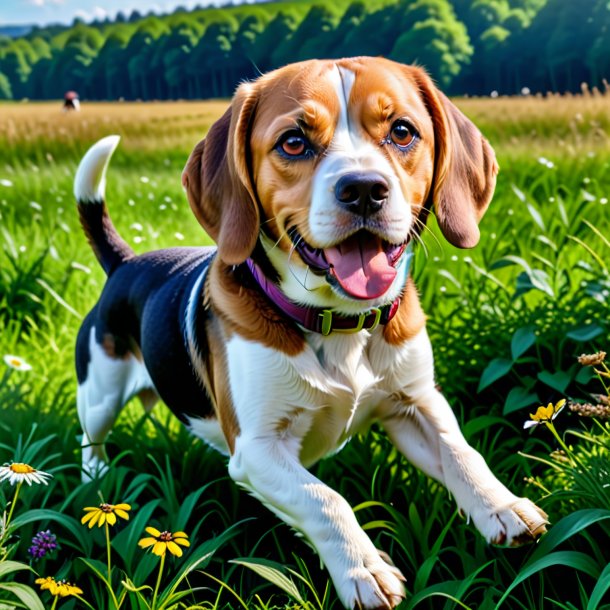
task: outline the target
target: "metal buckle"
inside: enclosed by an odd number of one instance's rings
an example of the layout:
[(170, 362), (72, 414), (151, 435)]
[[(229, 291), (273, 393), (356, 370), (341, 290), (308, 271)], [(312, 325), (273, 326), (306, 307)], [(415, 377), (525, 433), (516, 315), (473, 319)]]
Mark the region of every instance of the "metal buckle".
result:
[(333, 315), (333, 311), (329, 309), (325, 309), (319, 315), (322, 317), (321, 332), (324, 336), (328, 336), (331, 332), (356, 333), (363, 329), (366, 318), (371, 314), (375, 314), (375, 318), (371, 326), (366, 329), (370, 331), (374, 330), (379, 325), (382, 313), (381, 308), (372, 308), (372, 309), (358, 316), (358, 324), (354, 328), (340, 329), (335, 329), (332, 327)]

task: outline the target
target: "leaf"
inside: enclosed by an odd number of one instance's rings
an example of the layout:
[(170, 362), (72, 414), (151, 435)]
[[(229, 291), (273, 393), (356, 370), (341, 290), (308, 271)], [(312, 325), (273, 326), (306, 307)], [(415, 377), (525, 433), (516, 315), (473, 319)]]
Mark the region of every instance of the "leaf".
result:
[(536, 392), (531, 392), (526, 388), (522, 386), (517, 386), (512, 388), (508, 395), (507, 395), (503, 409), (503, 415), (506, 415), (510, 413), (533, 404), (539, 402), (539, 398)]
[(491, 360), (481, 375), (477, 391), (480, 392), (494, 382), (507, 374), (511, 370), (513, 363), (512, 361), (504, 358), (498, 358)]
[(600, 325), (593, 323), (591, 324), (582, 325), (567, 333), (567, 337), (572, 339), (576, 341), (583, 342), (590, 341), (600, 335), (604, 330)]
[(538, 375), (538, 379), (561, 394), (564, 394), (571, 380), (571, 376), (567, 373), (563, 371), (558, 371), (554, 373), (550, 373), (549, 371), (541, 371)]
[(596, 375), (592, 367), (582, 367), (579, 371), (575, 377), (575, 381), (582, 384), (586, 384)]
[(581, 509), (564, 517), (550, 529), (550, 531), (541, 538), (536, 549), (525, 566), (544, 556), (560, 544), (575, 534), (595, 523), (606, 519), (610, 519), (610, 510), (597, 508), (595, 509)]
[(86, 529), (74, 518), (50, 509), (33, 509), (25, 512), (14, 519), (11, 524), (11, 529), (17, 529), (22, 526), (29, 523), (48, 520), (57, 522), (69, 532), (70, 532), (79, 544), (79, 547), (68, 539), (62, 541), (74, 547), (85, 555), (90, 555), (92, 544), (92, 539), (87, 534)]
[(546, 228), (544, 222), (540, 213), (531, 203), (526, 203), (527, 209), (531, 216), (534, 221), (543, 232), (546, 232)]
[(586, 610), (597, 610), (599, 604), (602, 600), (605, 594), (610, 588), (610, 564), (608, 564), (602, 572), (590, 596)]
[(299, 603), (305, 606), (305, 602), (302, 598), (296, 586), (293, 581), (282, 573), (276, 566), (280, 565), (263, 559), (255, 558), (249, 558), (245, 559), (239, 558), (230, 561), (233, 563), (247, 567), (276, 586), (284, 591)]
[(16, 597), (30, 610), (45, 610), (43, 604), (35, 591), (30, 587), (26, 585), (18, 583), (0, 583), (0, 589), (10, 593)]
[(517, 329), (513, 335), (511, 342), (511, 352), (513, 360), (516, 360), (532, 346), (536, 342), (535, 327), (532, 325), (528, 325)]
[(15, 572), (21, 570), (32, 570), (28, 565), (20, 562), (6, 560), (1, 562), (0, 563), (0, 578), (10, 573)]
[(162, 500), (155, 499), (142, 506), (136, 513), (132, 521), (117, 534), (113, 537), (112, 546), (123, 559), (127, 573), (133, 573), (133, 562), (136, 554), (141, 552), (137, 544), (138, 539), (144, 536), (144, 531), (149, 522), (154, 511)]
[(537, 572), (553, 566), (561, 565), (585, 572), (594, 578), (597, 578), (600, 572), (597, 562), (591, 557), (584, 553), (576, 551), (558, 551), (547, 555), (533, 562), (528, 562), (513, 581), (508, 587), (494, 609), (498, 610), (514, 588)]

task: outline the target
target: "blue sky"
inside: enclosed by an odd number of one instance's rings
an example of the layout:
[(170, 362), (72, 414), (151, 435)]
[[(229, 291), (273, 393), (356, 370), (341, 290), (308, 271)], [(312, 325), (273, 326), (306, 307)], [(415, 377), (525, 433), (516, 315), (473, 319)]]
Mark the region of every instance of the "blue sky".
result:
[(70, 23), (77, 16), (89, 22), (95, 18), (114, 17), (118, 10), (128, 14), (135, 9), (145, 13), (151, 10), (157, 12), (169, 12), (178, 6), (185, 6), (190, 8), (196, 5), (206, 5), (224, 3), (219, 0), (125, 0), (0, 0), (0, 25), (21, 24)]

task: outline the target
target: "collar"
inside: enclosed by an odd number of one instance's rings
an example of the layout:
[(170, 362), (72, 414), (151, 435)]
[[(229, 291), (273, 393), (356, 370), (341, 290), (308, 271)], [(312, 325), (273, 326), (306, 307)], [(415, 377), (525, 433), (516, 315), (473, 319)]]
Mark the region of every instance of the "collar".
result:
[[(333, 332), (355, 333), (364, 330), (372, 331), (379, 325), (386, 325), (397, 313), (400, 302), (400, 296), (391, 303), (378, 308), (372, 308), (358, 315), (344, 315), (329, 309), (300, 305), (292, 301), (283, 293), (278, 285), (267, 277), (261, 267), (251, 258), (247, 258), (246, 264), (258, 286), (271, 302), (286, 315), (305, 329), (327, 336)], [(410, 243), (405, 250), (397, 266), (398, 273), (402, 275), (404, 286), (407, 278), (413, 255), (412, 247)]]

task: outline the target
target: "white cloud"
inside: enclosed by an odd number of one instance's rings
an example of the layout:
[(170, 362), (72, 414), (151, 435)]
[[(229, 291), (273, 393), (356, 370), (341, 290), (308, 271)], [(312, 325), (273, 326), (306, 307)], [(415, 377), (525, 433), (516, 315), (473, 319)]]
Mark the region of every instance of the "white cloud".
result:
[(60, 5), (64, 4), (65, 0), (26, 0), (27, 3), (32, 5), (35, 6), (40, 7), (54, 5)]
[(95, 6), (91, 11), (79, 10), (75, 12), (75, 17), (79, 18), (86, 22), (92, 21), (96, 19), (101, 20), (105, 19), (109, 14), (105, 9), (99, 6)]

